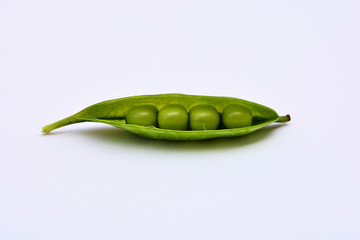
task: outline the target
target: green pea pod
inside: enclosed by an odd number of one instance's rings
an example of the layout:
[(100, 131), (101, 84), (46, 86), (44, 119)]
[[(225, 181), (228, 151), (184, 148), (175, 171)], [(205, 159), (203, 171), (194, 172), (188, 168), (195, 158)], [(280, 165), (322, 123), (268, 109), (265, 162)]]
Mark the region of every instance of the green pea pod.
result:
[[(290, 121), (290, 115), (280, 116), (271, 108), (255, 103), (237, 98), (227, 97), (206, 96), (178, 94), (160, 94), (156, 95), (147, 95), (128, 97), (105, 101), (92, 105), (71, 116), (46, 126), (42, 130), (46, 135), (55, 129), (71, 124), (83, 122), (96, 122), (103, 123), (127, 130), (141, 136), (155, 139), (178, 140), (199, 140), (215, 138), (230, 137), (234, 137), (248, 134), (264, 127), (265, 126), (274, 122), (286, 122)], [(251, 110), (253, 118), (253, 124), (247, 127), (228, 129), (206, 130), (176, 130), (162, 129), (151, 126), (142, 126), (131, 124), (126, 124), (125, 115), (128, 110), (132, 108), (144, 104), (148, 104), (153, 105), (160, 109), (169, 104), (182, 104), (188, 111), (194, 106), (202, 104), (212, 105), (220, 114), (224, 107), (230, 104), (239, 104), (244, 106)]]

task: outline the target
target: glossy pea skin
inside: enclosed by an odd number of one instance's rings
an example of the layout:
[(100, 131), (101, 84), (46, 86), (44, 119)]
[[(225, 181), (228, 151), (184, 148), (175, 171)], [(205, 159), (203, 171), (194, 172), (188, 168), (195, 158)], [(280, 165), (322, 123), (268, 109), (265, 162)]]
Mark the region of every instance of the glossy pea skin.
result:
[(225, 106), (222, 112), (222, 122), (225, 128), (229, 129), (236, 128), (248, 127), (251, 126), (252, 122), (252, 111), (247, 108), (241, 105), (237, 104), (232, 104)]
[(210, 105), (203, 104), (195, 106), (189, 111), (189, 121), (190, 129), (193, 130), (215, 130), (218, 128), (220, 121), (220, 116), (218, 112), (215, 107), (214, 107)]
[(186, 130), (188, 126), (188, 115), (187, 111), (185, 107), (179, 104), (169, 104), (164, 107), (159, 111), (158, 116), (158, 122), (159, 128), (163, 129), (180, 130)]
[(158, 111), (156, 107), (152, 105), (140, 105), (134, 107), (127, 111), (126, 116), (126, 122), (129, 124), (133, 124), (143, 126), (156, 126), (157, 124), (157, 117)]

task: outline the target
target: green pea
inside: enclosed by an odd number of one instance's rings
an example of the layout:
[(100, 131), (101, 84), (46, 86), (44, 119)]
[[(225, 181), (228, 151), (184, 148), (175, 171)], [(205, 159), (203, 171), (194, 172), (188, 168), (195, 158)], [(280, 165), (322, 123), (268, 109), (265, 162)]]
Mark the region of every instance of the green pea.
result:
[(190, 110), (189, 115), (190, 129), (193, 130), (214, 130), (218, 128), (220, 121), (220, 117), (218, 112), (214, 106), (202, 104), (200, 105), (195, 106)]
[(222, 122), (225, 127), (226, 128), (230, 129), (235, 128), (239, 128), (251, 126), (252, 122), (252, 112), (247, 108), (241, 105), (237, 104), (230, 104), (225, 107), (222, 112)]
[(157, 117), (158, 111), (156, 107), (152, 105), (141, 105), (131, 108), (126, 114), (126, 122), (129, 124), (134, 124), (142, 126), (156, 126), (157, 121)]
[(186, 130), (188, 126), (188, 114), (186, 109), (184, 106), (177, 104), (170, 104), (161, 109), (158, 114), (158, 123), (159, 127), (163, 129), (180, 130)]
[[(67, 125), (84, 122), (98, 122), (114, 126), (148, 138), (172, 140), (199, 140), (226, 137), (236, 137), (251, 133), (268, 125), (275, 122), (286, 122), (290, 121), (290, 115), (279, 116), (276, 111), (263, 105), (237, 98), (229, 97), (206, 96), (179, 94), (159, 94), (155, 95), (147, 95), (127, 97), (109, 100), (94, 104), (68, 117), (43, 127), (42, 131), (47, 134), (54, 130)], [(205, 105), (212, 106), (220, 112), (224, 128), (208, 131), (201, 129), (196, 131), (192, 131), (188, 129), (188, 123), (189, 117), (186, 110), (198, 105)], [(154, 124), (155, 108), (160, 110), (157, 115), (157, 123)], [(144, 112), (148, 113), (145, 122), (138, 122), (146, 118), (138, 116), (144, 114)], [(206, 130), (213, 128), (207, 124), (202, 124), (200, 120), (200, 125), (205, 127)], [(191, 114), (192, 116), (196, 108), (194, 107)], [(251, 118), (254, 119), (251, 123)]]

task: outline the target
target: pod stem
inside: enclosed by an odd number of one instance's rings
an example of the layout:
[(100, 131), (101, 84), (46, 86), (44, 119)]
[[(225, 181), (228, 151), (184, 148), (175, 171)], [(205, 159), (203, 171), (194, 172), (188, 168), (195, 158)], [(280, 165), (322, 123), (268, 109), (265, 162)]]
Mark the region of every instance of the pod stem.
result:
[(47, 134), (56, 129), (64, 126), (76, 123), (83, 122), (86, 120), (79, 119), (74, 115), (69, 117), (68, 117), (53, 123), (49, 125), (47, 125), (42, 128), (42, 132), (46, 134)]
[(290, 115), (288, 114), (284, 116), (280, 116), (277, 120), (276, 122), (280, 122), (281, 123), (285, 122), (289, 122), (291, 119)]

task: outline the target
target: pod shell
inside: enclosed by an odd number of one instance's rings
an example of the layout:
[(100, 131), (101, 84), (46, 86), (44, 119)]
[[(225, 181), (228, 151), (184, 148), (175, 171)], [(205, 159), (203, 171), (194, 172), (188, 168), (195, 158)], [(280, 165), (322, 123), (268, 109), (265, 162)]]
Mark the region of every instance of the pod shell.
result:
[[(156, 139), (179, 140), (200, 140), (224, 137), (233, 137), (245, 135), (255, 131), (284, 117), (279, 117), (276, 111), (266, 106), (238, 98), (194, 95), (178, 94), (158, 94), (156, 95), (145, 95), (128, 97), (104, 101), (90, 106), (75, 114), (69, 117), (44, 127), (42, 132), (48, 133), (55, 129), (71, 124), (82, 122), (96, 122), (108, 124), (134, 133), (144, 137)], [(188, 111), (194, 106), (202, 104), (208, 104), (214, 106), (220, 114), (223, 108), (230, 104), (239, 104), (244, 106), (251, 110), (253, 117), (253, 125), (248, 127), (229, 129), (207, 130), (201, 130), (197, 131), (191, 130), (171, 130), (135, 125), (126, 123), (125, 119), (125, 115), (128, 110), (135, 106), (149, 104), (156, 106), (159, 110), (169, 104), (182, 104)]]

